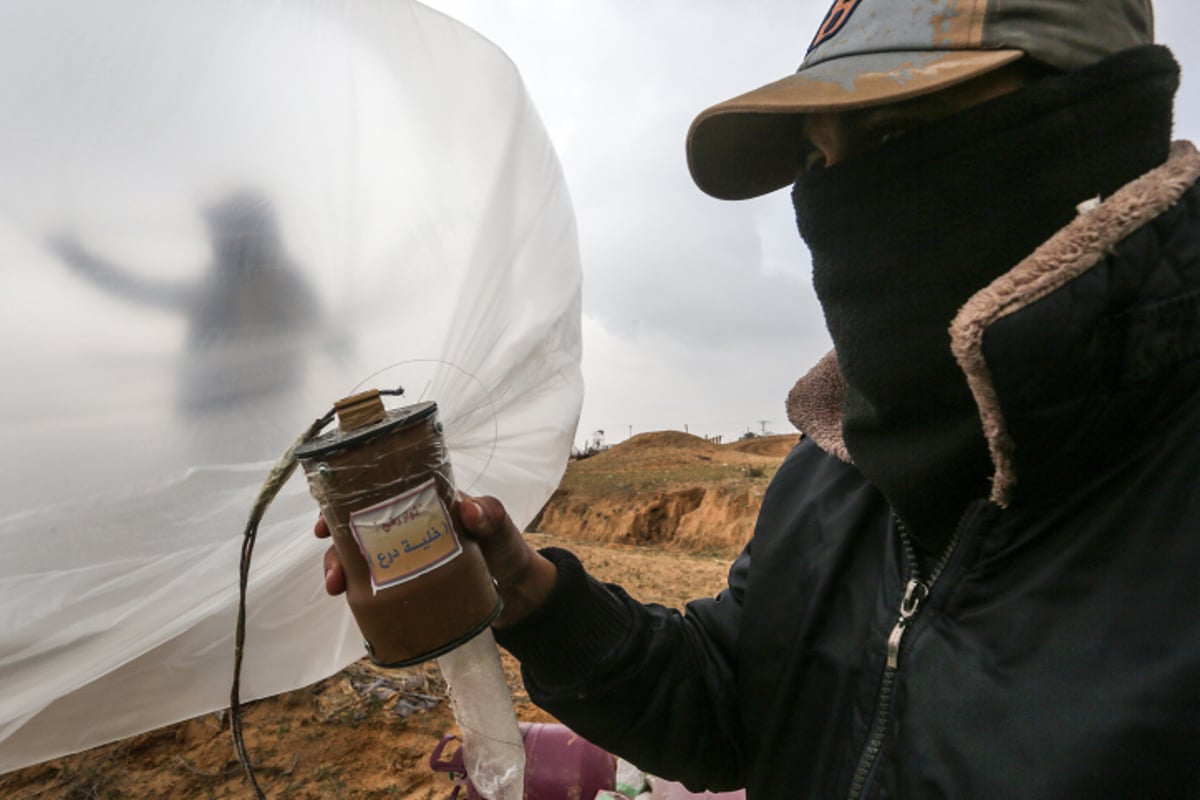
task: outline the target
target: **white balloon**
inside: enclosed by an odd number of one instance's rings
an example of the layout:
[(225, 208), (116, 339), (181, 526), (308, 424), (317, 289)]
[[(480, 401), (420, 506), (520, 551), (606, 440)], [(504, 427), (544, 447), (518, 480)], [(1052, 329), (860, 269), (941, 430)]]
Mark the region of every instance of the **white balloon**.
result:
[[(224, 707), (229, 702), (240, 539), (251, 504), (272, 462), (334, 400), (361, 388), (405, 386), (408, 400), (436, 399), (460, 488), (501, 497), (520, 526), (531, 520), (562, 476), (580, 410), (580, 268), (573, 214), (558, 161), (513, 64), (496, 47), (455, 21), (414, 2), (108, 0), (43, 0), (0, 6), (0, 176), (1, 375), (0, 429), (0, 687), (0, 772)], [(310, 535), (317, 511), (301, 477), (291, 479), (261, 525), (251, 580), (243, 699), (269, 695), (317, 681), (362, 655), (361, 639), (341, 600), (323, 595), (319, 543)]]

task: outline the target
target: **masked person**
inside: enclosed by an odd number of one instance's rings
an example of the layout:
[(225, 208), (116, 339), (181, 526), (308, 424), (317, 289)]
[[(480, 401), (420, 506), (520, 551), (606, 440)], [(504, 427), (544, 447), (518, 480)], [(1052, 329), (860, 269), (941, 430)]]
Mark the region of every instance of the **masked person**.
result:
[[(798, 73), (703, 111), (688, 134), (689, 164), (700, 188), (722, 199), (748, 198), (793, 184), (792, 198), (835, 350), (795, 386), (787, 401), (790, 419), (807, 435), (783, 463), (764, 499), (756, 530), (718, 597), (691, 602), (684, 613), (636, 602), (617, 586), (599, 583), (565, 550), (532, 551), (493, 498), (464, 502), (462, 522), (480, 540), (507, 605), (496, 625), (498, 640), (521, 660), (530, 697), (588, 739), (652, 772), (699, 789), (747, 788), (748, 798), (1041, 798), (1196, 797), (1200, 787), (1200, 448), (1200, 154), (1170, 137), (1178, 68), (1169, 51), (1152, 44), (1152, 11), (1147, 0), (838, 0), (825, 17)], [(327, 588), (336, 594), (344, 582), (335, 557), (328, 556)]]

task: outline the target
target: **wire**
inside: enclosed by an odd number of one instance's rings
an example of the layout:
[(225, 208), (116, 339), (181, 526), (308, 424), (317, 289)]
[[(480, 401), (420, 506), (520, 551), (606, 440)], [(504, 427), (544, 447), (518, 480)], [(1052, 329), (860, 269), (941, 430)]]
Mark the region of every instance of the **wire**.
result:
[[(297, 464), (296, 451), (317, 436), (336, 416), (335, 408), (313, 422), (303, 434), (292, 443), (271, 469), (255, 499), (243, 534), (239, 578), (239, 600), (235, 636), (234, 666), (230, 702), (231, 731), (235, 751), (258, 800), (267, 800), (257, 781), (251, 760), (245, 746), (240, 697), (240, 679), (244, 658), (248, 584), (252, 554), (260, 523), (270, 505), (295, 470)], [(397, 396), (405, 394), (402, 386), (392, 390), (379, 390), (380, 395)]]

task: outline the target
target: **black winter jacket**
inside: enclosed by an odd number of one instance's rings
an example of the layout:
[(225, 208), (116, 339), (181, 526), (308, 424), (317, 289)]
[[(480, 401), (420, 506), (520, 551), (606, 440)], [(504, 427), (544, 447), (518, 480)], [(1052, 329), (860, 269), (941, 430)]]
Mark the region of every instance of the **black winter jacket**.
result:
[(954, 349), (978, 403), (996, 469), (992, 495), (969, 506), (943, 559), (919, 568), (884, 499), (850, 462), (840, 441), (839, 376), (830, 357), (798, 384), (789, 400), (791, 417), (808, 436), (788, 457), (768, 490), (752, 541), (730, 569), (728, 587), (717, 598), (691, 602), (684, 613), (634, 602), (619, 587), (597, 583), (564, 551), (550, 552), (561, 573), (550, 603), (498, 639), (523, 661), (527, 688), (535, 701), (589, 739), (652, 772), (700, 788), (746, 787), (751, 798), (1200, 798), (1200, 185), (1200, 153), (1181, 142), (1165, 164), (1080, 216), (1018, 266), (971, 299), (954, 323)]

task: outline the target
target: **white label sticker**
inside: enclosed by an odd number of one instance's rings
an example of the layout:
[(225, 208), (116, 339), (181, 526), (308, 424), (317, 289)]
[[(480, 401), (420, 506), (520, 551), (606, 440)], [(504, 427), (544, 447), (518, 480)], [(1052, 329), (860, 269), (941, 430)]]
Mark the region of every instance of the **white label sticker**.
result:
[(403, 494), (350, 514), (349, 526), (370, 569), (374, 591), (411, 580), (442, 565), (462, 553), (462, 547), (452, 526), (447, 511), (436, 490), (435, 479), (426, 482)]

